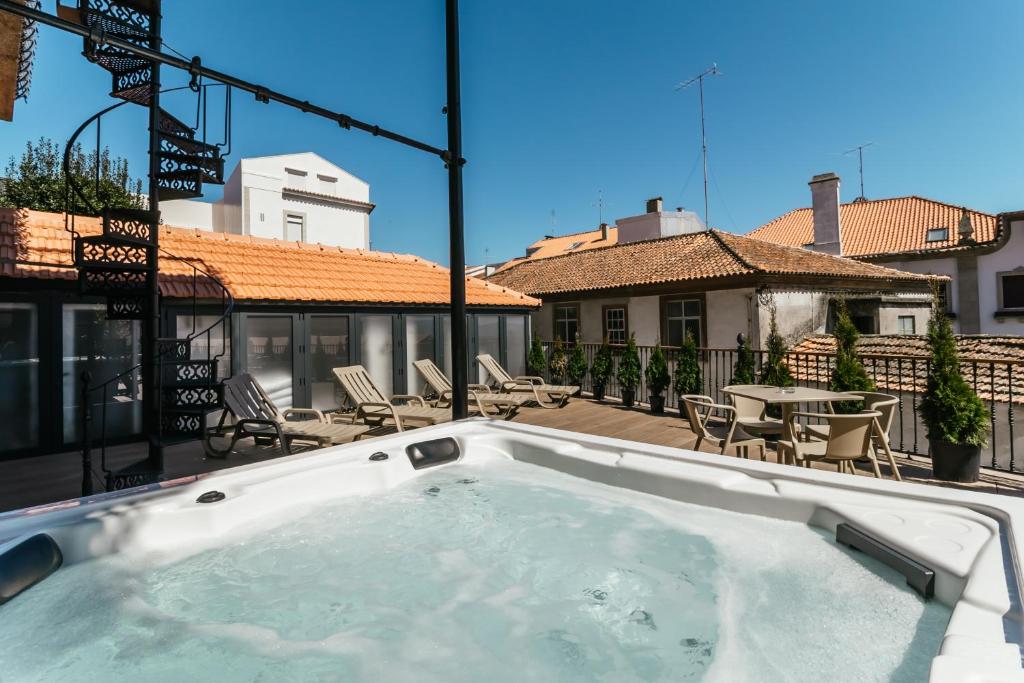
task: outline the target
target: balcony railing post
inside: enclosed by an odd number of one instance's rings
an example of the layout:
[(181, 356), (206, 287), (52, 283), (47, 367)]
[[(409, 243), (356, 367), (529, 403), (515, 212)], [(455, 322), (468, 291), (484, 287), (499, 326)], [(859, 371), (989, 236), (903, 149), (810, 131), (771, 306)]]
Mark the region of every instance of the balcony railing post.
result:
[(1009, 453), (1009, 468), (1011, 472), (1015, 469), (1014, 419), (1014, 383), (1012, 378), (1013, 364), (1008, 362), (1007, 367), (1007, 376), (1008, 398), (1007, 411), (1008, 431)]

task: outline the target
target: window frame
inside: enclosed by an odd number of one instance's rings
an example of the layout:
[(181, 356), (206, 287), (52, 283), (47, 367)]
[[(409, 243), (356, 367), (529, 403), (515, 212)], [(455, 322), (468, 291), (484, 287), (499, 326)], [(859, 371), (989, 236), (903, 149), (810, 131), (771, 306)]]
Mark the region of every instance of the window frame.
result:
[[(926, 243), (942, 242), (950, 240), (950, 230), (948, 226), (938, 226), (926, 229)], [(931, 234), (942, 230), (942, 237), (933, 238)]]
[[(904, 335), (902, 334), (916, 335), (916, 317), (912, 315), (897, 315), (898, 334)], [(910, 320), (910, 331), (908, 332), (903, 329), (903, 321)]]
[[(570, 309), (574, 310), (574, 316), (576, 327), (576, 333), (579, 334), (581, 329), (580, 304), (577, 302), (569, 302), (565, 303), (552, 303), (552, 341), (561, 336), (560, 323), (558, 316), (559, 309)], [(575, 338), (571, 339), (566, 339), (562, 336), (562, 342), (566, 344), (575, 344)]]
[(284, 209), (282, 215), (283, 219), (282, 228), (282, 239), (285, 241), (293, 241), (288, 238), (289, 217), (297, 217), (301, 220), (300, 237), (299, 242), (307, 242), (307, 213)]
[[(663, 346), (669, 346), (669, 326), (668, 305), (675, 302), (698, 301), (700, 305), (700, 314), (698, 318), (700, 326), (700, 339), (696, 340), (698, 347), (706, 347), (707, 323), (707, 314), (706, 295), (703, 291), (699, 293), (667, 295), (661, 296), (659, 304), (661, 341)], [(694, 316), (688, 316), (684, 313), (683, 317), (685, 329), (685, 320)]]
[[(628, 304), (607, 304), (602, 306), (602, 342), (607, 339), (610, 344), (627, 344), (630, 334), (629, 325)], [(620, 343), (611, 341), (609, 331), (607, 314), (609, 310), (618, 310), (620, 308), (623, 312), (623, 339)]]
[(1006, 306), (1004, 287), (1004, 279), (1007, 277), (1015, 277), (1024, 278), (1024, 268), (1018, 268), (1010, 271), (1004, 271), (996, 273), (999, 311), (1018, 312), (1024, 312), (1024, 305), (1016, 306)]

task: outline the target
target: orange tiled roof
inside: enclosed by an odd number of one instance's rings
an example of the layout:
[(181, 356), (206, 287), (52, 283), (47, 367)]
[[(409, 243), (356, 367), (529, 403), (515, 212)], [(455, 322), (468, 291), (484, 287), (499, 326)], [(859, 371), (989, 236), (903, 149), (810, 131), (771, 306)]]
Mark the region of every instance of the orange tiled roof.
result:
[(491, 275), (490, 281), (533, 295), (551, 294), (700, 280), (712, 280), (734, 276), (747, 277), (754, 281), (765, 275), (788, 276), (795, 281), (807, 276), (827, 277), (881, 282), (926, 283), (929, 277), (796, 248), (778, 245), (738, 235), (712, 230), (659, 239), (629, 243), (571, 253), (539, 260), (526, 260)]
[[(927, 250), (941, 250), (958, 246), (958, 227), (963, 208), (915, 196), (887, 199), (858, 201), (840, 205), (840, 218), (844, 256), (861, 257)], [(748, 236), (785, 245), (799, 247), (813, 242), (813, 217), (811, 208), (802, 208), (790, 212), (750, 232)], [(981, 243), (992, 241), (997, 237), (997, 220), (995, 215), (969, 210), (975, 241)], [(926, 241), (927, 231), (932, 228), (948, 227), (949, 240), (931, 242)]]
[(618, 228), (614, 226), (608, 226), (608, 240), (602, 239), (602, 233), (600, 229), (544, 238), (533, 243), (527, 249), (528, 255), (511, 259), (502, 266), (499, 271), (525, 261), (542, 259), (617, 244)]
[[(449, 269), (415, 256), (358, 250), (161, 226), (161, 248), (217, 276), (238, 300), (267, 301), (438, 305), (449, 303)], [(0, 209), (0, 277), (55, 279), (76, 279), (76, 272), (72, 267), (71, 236), (64, 228), (64, 214), (8, 209)], [(468, 305), (537, 307), (540, 301), (501, 286), (468, 276), (465, 281)], [(183, 262), (161, 255), (160, 284), (163, 295), (171, 297), (192, 297), (192, 268)], [(74, 228), (84, 236), (101, 233), (101, 221), (97, 218), (77, 217)], [(206, 286), (201, 295), (219, 296), (218, 289)]]

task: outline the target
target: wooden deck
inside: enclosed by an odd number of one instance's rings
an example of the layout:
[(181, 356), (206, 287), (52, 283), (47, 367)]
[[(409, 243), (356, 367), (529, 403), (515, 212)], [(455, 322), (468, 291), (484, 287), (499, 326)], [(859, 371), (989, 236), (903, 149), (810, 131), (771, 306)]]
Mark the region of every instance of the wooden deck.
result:
[[(656, 417), (645, 410), (624, 408), (619, 405), (598, 403), (588, 399), (574, 399), (566, 407), (555, 410), (523, 408), (514, 421), (529, 424), (672, 447), (692, 449), (696, 438), (676, 412)], [(81, 492), (82, 470), (80, 453), (76, 451), (0, 462), (0, 512), (77, 497)], [(211, 471), (281, 457), (280, 449), (246, 445), (225, 460), (207, 459), (199, 442), (191, 442), (170, 447), (165, 452), (166, 475), (171, 478)], [(899, 458), (899, 465), (905, 480), (983, 492), (1024, 497), (1024, 477), (983, 469), (981, 482), (972, 485), (949, 484), (931, 480), (927, 460)], [(127, 464), (142, 457), (142, 445), (133, 444), (108, 449), (108, 459), (114, 466)], [(713, 457), (734, 457), (721, 455), (705, 445), (700, 449)], [(99, 454), (95, 453), (94, 471), (99, 473)], [(769, 447), (768, 460), (775, 462), (775, 453)], [(96, 477), (96, 491), (102, 490), (102, 481)], [(888, 466), (882, 464), (883, 473), (889, 477)]]

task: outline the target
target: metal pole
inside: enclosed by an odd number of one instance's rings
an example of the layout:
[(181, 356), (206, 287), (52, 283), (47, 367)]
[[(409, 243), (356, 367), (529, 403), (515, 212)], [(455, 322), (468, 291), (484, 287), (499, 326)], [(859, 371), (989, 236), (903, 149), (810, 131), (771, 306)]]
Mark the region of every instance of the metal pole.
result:
[(447, 87), (447, 114), (448, 150), (446, 156), (449, 178), (450, 277), (452, 353), (452, 377), (453, 389), (452, 406), (454, 419), (464, 419), (468, 413), (468, 350), (465, 290), (464, 224), (463, 207), (461, 128), (460, 78), (458, 20), (458, 0), (446, 0), (445, 6)]
[(90, 415), (90, 389), (91, 375), (88, 371), (84, 371), (80, 374), (81, 386), (81, 427), (82, 449), (82, 497), (93, 495), (92, 462), (89, 431)]
[(699, 93), (701, 117), (702, 146), (703, 158), (704, 184), (705, 220), (706, 227), (711, 228), (709, 216), (708, 181), (707, 146), (706, 142), (705, 125), (703, 88), (703, 81), (704, 75), (699, 76)]
[(859, 159), (859, 168), (860, 190), (860, 197), (863, 198), (865, 197), (864, 188), (863, 159), (863, 146), (858, 147)]
[[(149, 461), (158, 472), (163, 472), (163, 449), (160, 437), (160, 414), (158, 341), (160, 325), (159, 274), (159, 221), (157, 217), (151, 231), (153, 244), (149, 247), (148, 259), (151, 267), (148, 289), (148, 307), (143, 324), (143, 404), (145, 432), (149, 443)], [(159, 128), (160, 118), (160, 62), (152, 61), (151, 87), (149, 109), (149, 207), (152, 212), (158, 212), (159, 208), (160, 136)], [(162, 49), (160, 4), (156, 3), (158, 11), (152, 15), (150, 30), (150, 48), (157, 53)]]

